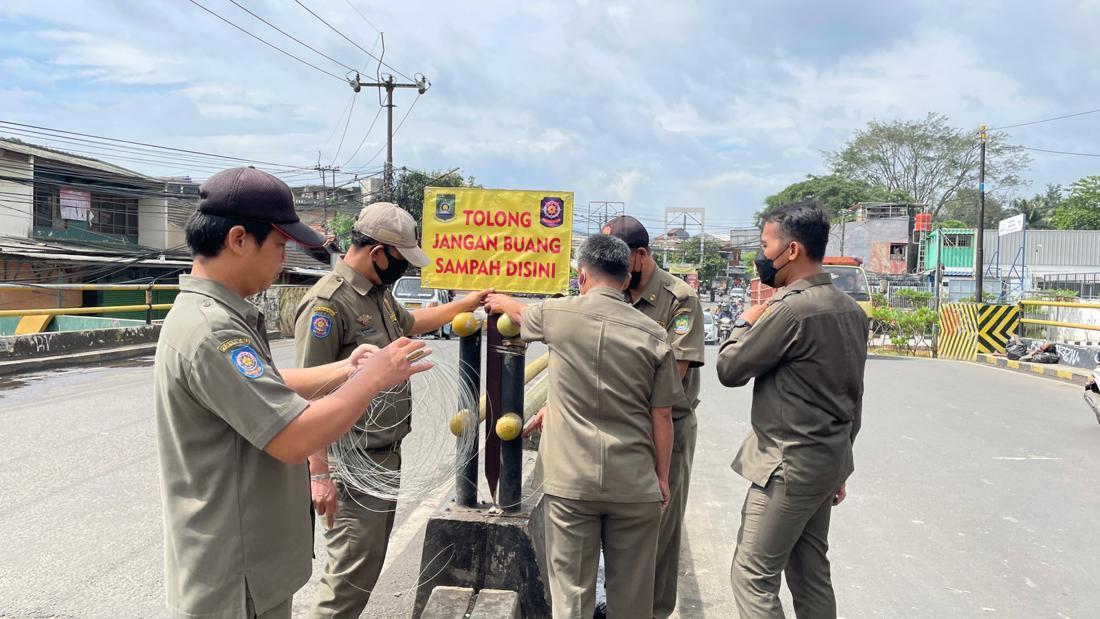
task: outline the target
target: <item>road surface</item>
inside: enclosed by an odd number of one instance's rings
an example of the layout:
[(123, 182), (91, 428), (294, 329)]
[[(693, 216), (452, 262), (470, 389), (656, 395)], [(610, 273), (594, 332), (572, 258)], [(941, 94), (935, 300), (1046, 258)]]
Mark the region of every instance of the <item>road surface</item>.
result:
[[(868, 363), (864, 425), (856, 449), (857, 471), (849, 483), (849, 499), (834, 512), (831, 555), (841, 617), (1090, 617), (1100, 615), (1100, 588), (1095, 585), (1095, 562), (1100, 553), (1100, 429), (1080, 398), (1079, 388), (974, 364), (914, 359), (874, 358)], [(69, 370), (0, 381), (0, 489), (0, 617), (163, 617), (162, 538), (151, 399), (151, 365), (147, 359), (104, 368)], [(728, 576), (745, 484), (728, 466), (748, 428), (749, 388), (729, 390), (719, 386), (710, 363), (704, 372), (699, 438), (682, 565), (680, 617), (735, 618)], [(400, 506), (386, 569), (365, 617), (408, 617), (413, 602), (424, 522), (437, 506), (434, 500)], [(304, 613), (312, 597), (321, 562), (315, 562), (314, 579), (296, 597), (296, 616)], [(292, 351), (289, 341), (275, 343), (277, 363), (289, 363)]]

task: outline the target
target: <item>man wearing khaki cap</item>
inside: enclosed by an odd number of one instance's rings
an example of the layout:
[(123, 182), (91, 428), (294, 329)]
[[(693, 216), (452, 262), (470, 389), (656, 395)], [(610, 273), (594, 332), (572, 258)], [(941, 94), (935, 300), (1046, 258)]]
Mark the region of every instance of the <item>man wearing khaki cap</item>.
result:
[[(475, 310), (490, 291), (475, 292), (445, 305), (420, 309), (410, 313), (394, 299), (388, 288), (404, 274), (409, 265), (420, 268), (428, 264), (428, 259), (418, 244), (415, 221), (409, 213), (391, 203), (378, 202), (363, 208), (353, 228), (351, 248), (332, 270), (309, 290), (297, 308), (295, 336), (297, 366), (306, 368), (345, 360), (361, 343), (382, 347), (402, 337), (433, 332), (462, 312)], [(397, 503), (358, 492), (330, 476), (327, 448), (310, 456), (312, 497), (317, 514), (325, 518), (328, 556), (311, 617), (360, 617), (381, 572)], [(400, 442), (410, 431), (411, 402), (408, 383), (384, 396), (393, 399), (391, 406), (376, 407), (382, 415), (363, 419), (350, 430), (361, 453), (381, 467), (400, 471)]]
[[(409, 354), (426, 352), (422, 343), (404, 340), (371, 355), (372, 347), (359, 347), (343, 362), (306, 369), (276, 369), (262, 312), (244, 299), (267, 288), (280, 273), (288, 240), (317, 249), (325, 240), (297, 219), (290, 189), (280, 179), (251, 168), (237, 168), (217, 173), (201, 185), (199, 207), (186, 224), (186, 240), (195, 259), (191, 274), (180, 277), (180, 292), (162, 326), (154, 366), (154, 406), (165, 537), (165, 584), (171, 618), (290, 619), (292, 596), (310, 577), (312, 541), (308, 506), (307, 456), (348, 430), (377, 393), (407, 380), (412, 373), (430, 368), (430, 364), (410, 365)], [(332, 396), (313, 399), (314, 394), (340, 386)]]

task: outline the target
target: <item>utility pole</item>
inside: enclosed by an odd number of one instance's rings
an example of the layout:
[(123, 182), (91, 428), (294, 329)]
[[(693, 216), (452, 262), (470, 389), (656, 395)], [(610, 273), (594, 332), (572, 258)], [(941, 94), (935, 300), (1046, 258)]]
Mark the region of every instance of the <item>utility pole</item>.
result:
[[(319, 172), (322, 183), (323, 197), (322, 196), (323, 218), (324, 228), (326, 232), (330, 231), (328, 212), (328, 204), (333, 200), (336, 189), (335, 173), (340, 169), (339, 166), (322, 166), (318, 165), (313, 168)], [(332, 189), (330, 190), (328, 184), (327, 172), (331, 172), (332, 178)]]
[(393, 98), (394, 90), (398, 88), (415, 88), (421, 96), (430, 88), (431, 84), (423, 74), (415, 74), (415, 83), (403, 83), (397, 82), (395, 76), (388, 74), (382, 74), (379, 82), (362, 82), (360, 76), (357, 72), (354, 78), (349, 78), (349, 83), (355, 92), (359, 92), (362, 87), (369, 87), (384, 88), (386, 92), (387, 124), (387, 154), (384, 172), (384, 192), (387, 198), (392, 200), (394, 196), (393, 139), (394, 128), (393, 123), (393, 111), (394, 107)]
[(603, 226), (612, 218), (621, 215), (625, 215), (625, 203), (621, 201), (590, 201), (588, 204), (588, 215), (586, 227), (586, 231), (590, 236), (592, 229), (593, 215), (602, 212), (602, 217), (600, 220), (598, 228)]
[(983, 303), (984, 293), (984, 226), (985, 204), (985, 191), (984, 182), (985, 178), (986, 158), (987, 126), (983, 124), (980, 128), (980, 157), (979, 180), (979, 199), (977, 225), (977, 233), (975, 241), (975, 279), (976, 287), (975, 300), (979, 303)]

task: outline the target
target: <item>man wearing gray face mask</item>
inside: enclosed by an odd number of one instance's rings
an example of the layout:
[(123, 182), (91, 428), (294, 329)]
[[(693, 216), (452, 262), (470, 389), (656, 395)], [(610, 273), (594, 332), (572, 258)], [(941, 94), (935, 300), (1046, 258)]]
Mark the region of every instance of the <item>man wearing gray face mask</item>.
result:
[(654, 591), (653, 617), (663, 619), (671, 615), (676, 605), (680, 544), (696, 441), (697, 423), (694, 412), (699, 402), (700, 382), (699, 369), (704, 363), (704, 321), (701, 303), (695, 291), (685, 282), (657, 266), (649, 247), (649, 233), (637, 219), (626, 215), (612, 218), (601, 230), (626, 242), (631, 251), (631, 274), (627, 301), (666, 330), (669, 344), (673, 350), (686, 398), (673, 408), (674, 438), (669, 478), (671, 494), (668, 508), (662, 515), (659, 536)]

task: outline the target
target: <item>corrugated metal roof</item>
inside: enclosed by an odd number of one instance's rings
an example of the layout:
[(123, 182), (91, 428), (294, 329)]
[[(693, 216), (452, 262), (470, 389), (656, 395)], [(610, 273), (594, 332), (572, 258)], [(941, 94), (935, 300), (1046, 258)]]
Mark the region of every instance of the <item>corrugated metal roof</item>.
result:
[(1029, 267), (1089, 267), (1100, 271), (1100, 230), (1031, 230), (1024, 232), (1018, 232), (999, 237), (996, 229), (984, 231), (984, 251), (986, 264), (1011, 265), (1017, 254), (1026, 233), (1025, 259)]
[(128, 178), (152, 182), (160, 184), (164, 181), (112, 164), (101, 161), (93, 158), (26, 143), (13, 138), (0, 138), (0, 149), (31, 155), (41, 159), (54, 161), (74, 166), (106, 172)]

